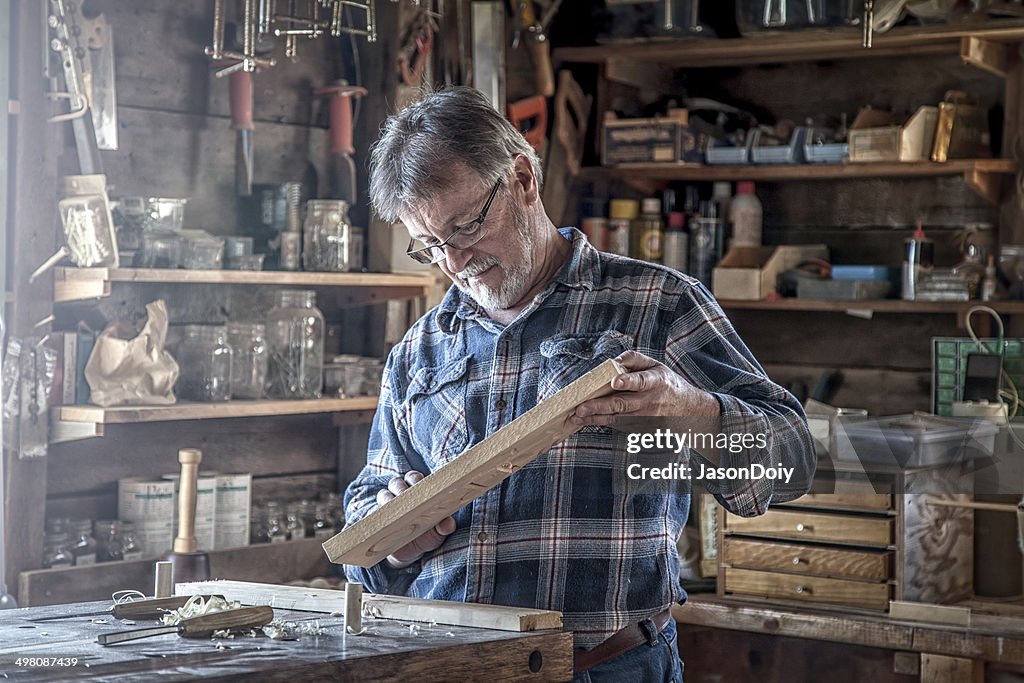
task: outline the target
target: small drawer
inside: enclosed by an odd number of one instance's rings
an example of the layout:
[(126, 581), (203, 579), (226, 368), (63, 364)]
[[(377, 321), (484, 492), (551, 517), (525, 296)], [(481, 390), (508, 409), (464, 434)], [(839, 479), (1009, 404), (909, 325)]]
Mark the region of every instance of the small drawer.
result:
[(803, 541), (819, 541), (872, 546), (889, 546), (893, 541), (893, 520), (888, 518), (796, 511), (786, 511), (775, 509), (759, 517), (744, 518), (727, 512), (724, 526), (725, 532), (785, 538)]
[(764, 598), (794, 600), (802, 602), (836, 604), (870, 609), (887, 610), (891, 594), (891, 586), (886, 583), (872, 583), (820, 577), (795, 575), (742, 569), (726, 568), (724, 593), (729, 594), (755, 596)]
[(725, 537), (722, 562), (732, 567), (772, 570), (829, 577), (874, 581), (887, 581), (890, 577), (892, 562), (892, 553), (888, 551), (858, 551), (779, 542), (768, 542), (748, 540), (740, 537)]
[[(889, 493), (878, 493), (871, 482), (846, 479), (839, 479), (834, 482), (834, 492), (824, 493), (809, 493), (795, 500), (784, 503), (784, 505), (826, 508), (837, 508), (872, 511), (886, 511), (893, 508), (893, 496)], [(831, 488), (831, 482), (826, 482), (822, 487)]]

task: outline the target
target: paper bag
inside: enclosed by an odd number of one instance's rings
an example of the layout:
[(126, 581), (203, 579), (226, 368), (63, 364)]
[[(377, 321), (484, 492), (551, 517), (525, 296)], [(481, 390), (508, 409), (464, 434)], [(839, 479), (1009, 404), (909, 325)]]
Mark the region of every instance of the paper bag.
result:
[(131, 332), (118, 323), (109, 324), (99, 336), (85, 367), (85, 376), (91, 391), (91, 402), (104, 407), (123, 405), (164, 405), (176, 403), (173, 388), (179, 374), (179, 365), (165, 348), (168, 325), (166, 307), (161, 299), (147, 305), (148, 320), (139, 335), (130, 339)]

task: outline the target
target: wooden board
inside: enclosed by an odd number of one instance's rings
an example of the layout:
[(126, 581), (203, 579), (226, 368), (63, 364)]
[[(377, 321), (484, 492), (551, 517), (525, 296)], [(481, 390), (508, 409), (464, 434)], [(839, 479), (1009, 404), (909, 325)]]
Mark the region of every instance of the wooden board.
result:
[(800, 541), (825, 541), (848, 544), (876, 546), (887, 546), (893, 542), (893, 520), (888, 518), (857, 517), (846, 515), (833, 515), (814, 512), (774, 510), (757, 517), (741, 517), (727, 512), (725, 528), (727, 532), (787, 538)]
[(838, 549), (829, 547), (749, 540), (727, 535), (721, 561), (733, 567), (773, 570), (804, 574), (871, 581), (886, 581), (889, 577), (893, 554), (889, 551), (859, 551)]
[(164, 406), (121, 406), (106, 408), (93, 405), (64, 406), (57, 408), (58, 419), (70, 422), (91, 422), (101, 424), (121, 424), (151, 422), (290, 415), (325, 413), (353, 410), (359, 411), (376, 409), (378, 397), (368, 396), (342, 399), (330, 398), (299, 400), (237, 400), (214, 403), (180, 401), (176, 404)]
[(887, 607), (890, 597), (890, 586), (885, 583), (875, 583), (810, 576), (803, 576), (773, 572), (725, 568), (725, 592), (775, 599), (782, 599), (816, 603), (820, 602), (883, 610)]
[(332, 562), (367, 567), (374, 565), (468, 503), (495, 486), (556, 444), (579, 430), (569, 419), (577, 406), (587, 400), (609, 394), (611, 380), (626, 370), (614, 361), (608, 360), (457, 457), (393, 500), (376, 510), (324, 543), (324, 549)]
[[(363, 613), (370, 617), (483, 628), (522, 632), (547, 629), (559, 629), (563, 626), (561, 612), (527, 608), (436, 600), (429, 600), (379, 594), (363, 593)], [(180, 583), (175, 586), (175, 595), (219, 594), (230, 600), (238, 600), (244, 605), (269, 605), (275, 608), (323, 613), (343, 613), (346, 607), (345, 592), (341, 590), (327, 590), (269, 584), (221, 580), (202, 582)]]

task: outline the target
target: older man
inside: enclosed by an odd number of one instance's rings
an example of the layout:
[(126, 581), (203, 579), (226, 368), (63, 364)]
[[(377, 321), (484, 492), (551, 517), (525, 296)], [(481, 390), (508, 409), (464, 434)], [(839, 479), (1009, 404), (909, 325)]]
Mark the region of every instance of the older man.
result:
[(764, 479), (733, 486), (719, 481), (703, 482), (724, 506), (742, 515), (763, 514), (770, 501), (790, 500), (805, 492), (814, 469), (813, 450), (801, 408), (792, 396), (768, 379), (709, 293), (694, 279), (668, 268), (596, 251), (576, 229), (556, 229), (541, 203), (541, 171), (538, 156), (522, 136), (474, 89), (456, 88), (432, 94), (387, 120), (371, 158), (370, 193), (374, 208), (385, 221), (401, 221), (410, 232), (409, 256), (422, 263), (436, 263), (454, 283), (439, 306), (420, 319), (392, 351), (386, 365), (365, 468), (346, 492), (346, 518), (352, 524), (608, 358), (617, 358), (630, 371), (613, 380), (613, 395), (581, 404), (573, 418), (583, 429), (373, 568), (346, 567), (347, 574), (377, 592), (560, 610), (578, 648), (576, 666), (578, 680), (682, 680), (669, 605), (686, 598), (680, 586), (676, 541), (689, 513), (689, 488), (642, 493), (623, 473), (611, 421), (618, 416), (674, 416), (712, 418), (725, 431), (759, 426), (767, 437), (764, 447), (745, 450), (741, 459), (722, 449), (704, 453), (722, 466), (758, 463), (793, 468), (788, 484)]

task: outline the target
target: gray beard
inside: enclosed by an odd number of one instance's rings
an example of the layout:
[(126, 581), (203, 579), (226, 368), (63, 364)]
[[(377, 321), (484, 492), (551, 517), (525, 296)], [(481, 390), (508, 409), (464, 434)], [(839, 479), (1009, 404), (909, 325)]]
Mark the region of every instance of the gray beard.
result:
[[(456, 279), (456, 285), (486, 310), (504, 310), (510, 308), (520, 300), (529, 287), (529, 279), (533, 264), (532, 240), (528, 232), (529, 228), (525, 213), (515, 208), (512, 214), (517, 227), (514, 238), (515, 246), (524, 259), (504, 266), (493, 256), (482, 257), (469, 263)], [(497, 289), (480, 283), (474, 288), (470, 288), (463, 276), (471, 276), (482, 272), (496, 264), (505, 276)]]

